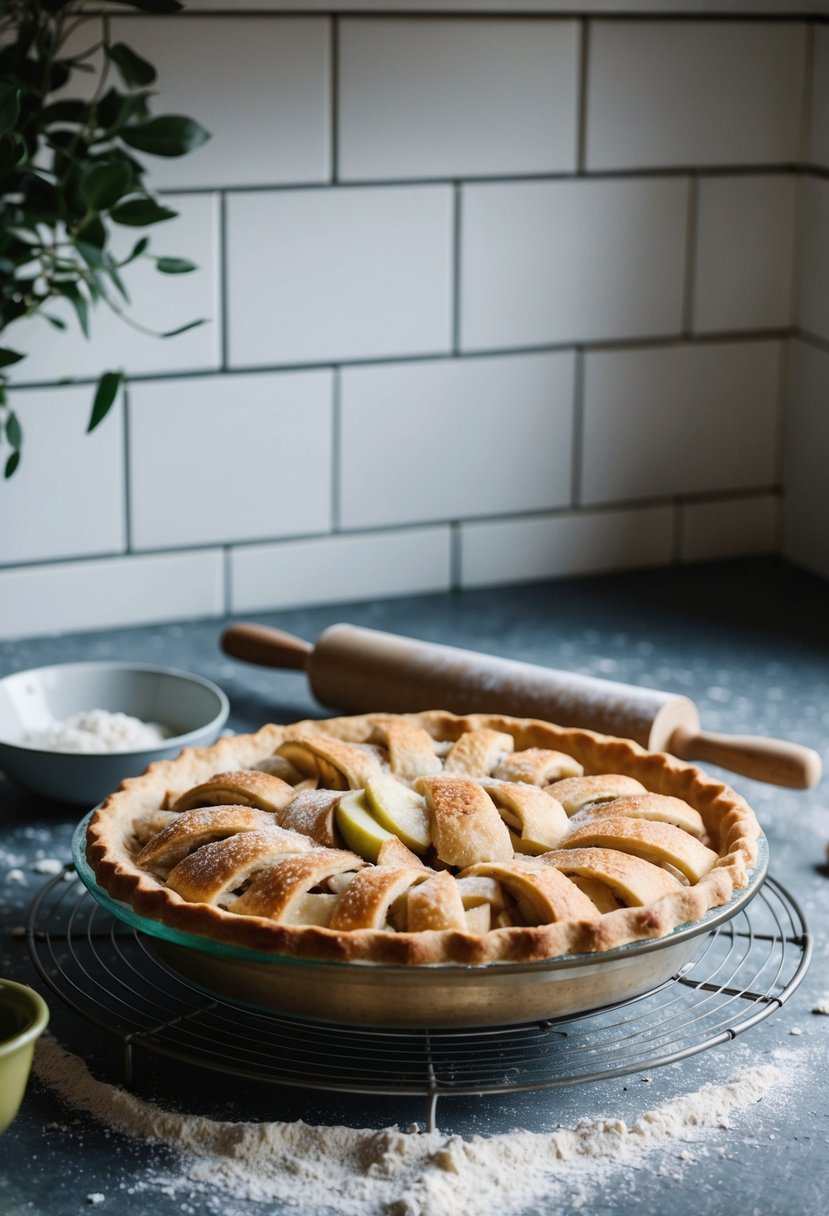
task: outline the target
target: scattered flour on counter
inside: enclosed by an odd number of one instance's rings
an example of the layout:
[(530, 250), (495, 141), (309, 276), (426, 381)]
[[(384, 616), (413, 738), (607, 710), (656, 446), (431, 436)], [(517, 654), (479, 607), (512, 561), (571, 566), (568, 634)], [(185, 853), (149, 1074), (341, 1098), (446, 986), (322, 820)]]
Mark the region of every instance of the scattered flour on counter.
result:
[(147, 747), (155, 747), (169, 737), (169, 731), (156, 722), (146, 722), (123, 713), (97, 709), (77, 712), (64, 720), (53, 722), (41, 730), (26, 732), (23, 742), (28, 746), (66, 752), (108, 753)]
[(232, 1196), (240, 1201), (281, 1202), (312, 1216), (335, 1212), (339, 1216), (455, 1216), (474, 1207), (479, 1216), (511, 1216), (544, 1197), (547, 1213), (563, 1198), (566, 1186), (579, 1188), (582, 1197), (616, 1165), (706, 1129), (730, 1127), (731, 1114), (762, 1099), (784, 1076), (772, 1065), (749, 1067), (724, 1084), (708, 1085), (647, 1112), (631, 1126), (618, 1119), (582, 1120), (573, 1127), (545, 1134), (519, 1130), (504, 1135), (465, 1138), (441, 1133), (406, 1133), (393, 1126), (379, 1131), (341, 1127), (314, 1127), (302, 1122), (234, 1123), (170, 1112), (93, 1077), (81, 1060), (46, 1036), (38, 1043), (34, 1073), (67, 1103), (130, 1135), (154, 1141), (182, 1155), (180, 1176), (146, 1177), (144, 1185), (170, 1194), (199, 1185), (224, 1211)]
[(62, 873), (65, 868), (64, 863), (56, 858), (42, 858), (32, 863), (30, 869), (38, 874), (51, 875), (56, 875)]
[(829, 1015), (829, 993), (824, 993), (812, 1008), (811, 1012), (815, 1014)]

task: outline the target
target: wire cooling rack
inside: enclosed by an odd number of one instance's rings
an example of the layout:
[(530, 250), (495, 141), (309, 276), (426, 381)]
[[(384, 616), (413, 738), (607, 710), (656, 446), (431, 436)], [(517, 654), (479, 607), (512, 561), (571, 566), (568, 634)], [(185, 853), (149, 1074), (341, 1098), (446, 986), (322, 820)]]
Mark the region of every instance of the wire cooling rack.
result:
[(106, 913), (69, 872), (48, 882), (32, 903), (27, 933), (31, 957), (45, 984), (77, 1014), (122, 1042), (125, 1084), (132, 1084), (137, 1053), (145, 1051), (247, 1080), (319, 1090), (426, 1097), (428, 1129), (434, 1129), (437, 1099), (444, 1097), (525, 1091), (621, 1076), (670, 1063), (734, 1038), (782, 1006), (804, 977), (811, 957), (811, 936), (796, 899), (769, 877), (754, 900), (732, 919), (702, 938), (694, 959), (652, 993), (587, 1015), (518, 1026), (463, 1030), (418, 1030), (325, 1026), (241, 1006), (193, 988), (154, 953), (151, 941)]

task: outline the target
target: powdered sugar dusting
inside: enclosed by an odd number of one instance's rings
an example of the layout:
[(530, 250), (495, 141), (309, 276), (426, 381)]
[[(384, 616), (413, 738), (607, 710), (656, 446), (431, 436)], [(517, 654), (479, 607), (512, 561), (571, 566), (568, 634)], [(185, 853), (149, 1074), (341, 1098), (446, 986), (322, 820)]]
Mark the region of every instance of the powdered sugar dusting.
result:
[(34, 1071), (69, 1104), (130, 1135), (156, 1141), (180, 1154), (181, 1174), (147, 1177), (141, 1186), (174, 1195), (181, 1188), (203, 1187), (205, 1205), (216, 1204), (225, 1213), (231, 1200), (285, 1203), (311, 1216), (334, 1212), (341, 1216), (450, 1216), (473, 1209), (481, 1216), (517, 1214), (544, 1196), (549, 1212), (566, 1187), (590, 1188), (617, 1166), (678, 1139), (692, 1140), (708, 1129), (729, 1128), (733, 1114), (760, 1100), (782, 1081), (782, 1073), (772, 1065), (749, 1067), (724, 1084), (708, 1085), (647, 1112), (630, 1126), (620, 1119), (590, 1119), (550, 1133), (518, 1131), (499, 1136), (463, 1138), (442, 1133), (416, 1134), (393, 1127), (378, 1131), (340, 1127), (316, 1127), (303, 1123), (232, 1123), (170, 1112), (92, 1077), (83, 1061), (46, 1037), (38, 1045)]

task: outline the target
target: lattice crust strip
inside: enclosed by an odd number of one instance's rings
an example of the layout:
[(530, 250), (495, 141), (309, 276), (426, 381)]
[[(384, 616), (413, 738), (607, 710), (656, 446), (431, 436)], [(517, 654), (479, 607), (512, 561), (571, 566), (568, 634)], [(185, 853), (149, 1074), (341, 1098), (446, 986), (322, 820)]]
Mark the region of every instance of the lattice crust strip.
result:
[(263, 730), (157, 766), (113, 795), (92, 821), (88, 852), (103, 885), (141, 910), (212, 936), (317, 956), (420, 962), (543, 956), (556, 948), (600, 950), (627, 940), (658, 935), (726, 900), (747, 878), (759, 830), (750, 809), (729, 790), (670, 757), (648, 755), (631, 743), (509, 719), (434, 714), (397, 717), (378, 715)]

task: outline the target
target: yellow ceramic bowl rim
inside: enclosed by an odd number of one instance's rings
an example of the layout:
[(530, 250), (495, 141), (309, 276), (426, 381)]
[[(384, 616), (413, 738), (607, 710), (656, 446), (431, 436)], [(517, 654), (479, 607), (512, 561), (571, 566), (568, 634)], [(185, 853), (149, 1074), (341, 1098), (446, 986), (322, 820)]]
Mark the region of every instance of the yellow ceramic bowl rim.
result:
[(24, 996), (30, 1007), (30, 1021), (25, 1029), (0, 1043), (0, 1059), (11, 1054), (20, 1048), (35, 1040), (46, 1028), (49, 1018), (49, 1010), (47, 1004), (37, 992), (26, 985), (0, 977), (0, 1001), (4, 989), (10, 989)]

